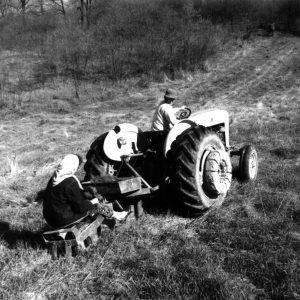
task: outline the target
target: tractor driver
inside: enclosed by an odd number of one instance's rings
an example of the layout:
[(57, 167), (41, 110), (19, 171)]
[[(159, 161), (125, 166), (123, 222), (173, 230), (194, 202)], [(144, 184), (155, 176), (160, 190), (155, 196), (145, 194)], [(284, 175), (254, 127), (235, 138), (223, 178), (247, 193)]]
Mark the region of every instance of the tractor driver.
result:
[(124, 219), (128, 212), (115, 212), (106, 205), (99, 203), (97, 198), (90, 200), (86, 198), (80, 182), (74, 174), (78, 169), (81, 159), (79, 156), (72, 154), (67, 154), (58, 166), (56, 171), (49, 181), (45, 193), (43, 204), (43, 214), (45, 219), (49, 225), (56, 228), (65, 227), (72, 224), (89, 215), (100, 214), (107, 218), (113, 218), (119, 220)]
[(164, 100), (159, 104), (155, 111), (152, 123), (151, 130), (156, 131), (164, 131), (162, 130), (168, 131), (176, 124), (180, 121), (176, 116), (175, 114), (179, 111), (186, 108), (184, 106), (177, 108), (173, 107), (173, 102), (176, 98), (176, 94), (174, 90), (170, 89), (167, 89), (164, 96)]

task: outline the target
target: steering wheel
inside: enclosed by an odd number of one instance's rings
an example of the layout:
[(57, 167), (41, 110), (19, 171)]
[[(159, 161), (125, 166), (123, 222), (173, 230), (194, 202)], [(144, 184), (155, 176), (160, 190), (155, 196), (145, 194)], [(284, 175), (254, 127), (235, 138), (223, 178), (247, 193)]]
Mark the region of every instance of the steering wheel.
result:
[(183, 119), (187, 119), (191, 114), (191, 109), (186, 107), (186, 108), (182, 110), (182, 111), (177, 118), (177, 119), (181, 120)]

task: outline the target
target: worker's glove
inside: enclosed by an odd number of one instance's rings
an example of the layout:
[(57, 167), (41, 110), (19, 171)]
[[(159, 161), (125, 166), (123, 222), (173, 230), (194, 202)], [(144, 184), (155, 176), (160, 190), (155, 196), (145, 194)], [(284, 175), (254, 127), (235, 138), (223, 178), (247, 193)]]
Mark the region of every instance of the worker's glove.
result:
[(98, 204), (99, 202), (98, 198), (93, 198), (93, 199), (89, 201), (93, 204)]
[(95, 209), (94, 207), (95, 213), (97, 213), (105, 217), (106, 218), (112, 218), (113, 214), (113, 210), (109, 207), (103, 204), (99, 203), (97, 204), (95, 204)]

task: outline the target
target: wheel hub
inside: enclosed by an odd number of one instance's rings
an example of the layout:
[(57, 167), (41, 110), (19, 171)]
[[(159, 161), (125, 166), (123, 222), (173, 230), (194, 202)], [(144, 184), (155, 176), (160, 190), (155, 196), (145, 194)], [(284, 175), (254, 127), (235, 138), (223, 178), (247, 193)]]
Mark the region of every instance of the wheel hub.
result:
[(207, 192), (212, 195), (216, 197), (221, 194), (226, 194), (229, 189), (231, 181), (232, 175), (232, 169), (230, 160), (229, 155), (225, 151), (221, 150), (214, 150), (209, 152), (206, 158), (204, 167), (203, 182), (204, 187)]
[(257, 171), (257, 157), (255, 152), (252, 152), (249, 158), (249, 174), (251, 179), (254, 179), (256, 175)]
[(107, 167), (107, 173), (112, 176), (114, 176), (116, 172), (115, 168), (114, 167), (114, 166), (109, 164)]

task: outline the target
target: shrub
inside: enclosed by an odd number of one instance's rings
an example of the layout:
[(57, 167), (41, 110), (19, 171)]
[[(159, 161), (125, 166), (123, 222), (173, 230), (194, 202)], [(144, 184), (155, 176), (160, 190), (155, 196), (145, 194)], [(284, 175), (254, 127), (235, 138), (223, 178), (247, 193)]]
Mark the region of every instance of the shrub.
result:
[(59, 25), (58, 18), (50, 12), (40, 16), (30, 15), (26, 16), (25, 23), (23, 18), (17, 15), (10, 15), (0, 21), (0, 44), (2, 49), (25, 51), (32, 51), (32, 50), (40, 52), (43, 50), (43, 44), (47, 34), (55, 29), (55, 27)]
[(137, 3), (134, 1), (114, 1), (104, 16), (98, 22), (94, 29), (95, 40), (100, 41), (96, 46), (97, 50), (96, 54), (98, 61), (102, 61), (98, 66), (98, 73), (113, 79), (128, 77), (143, 74), (148, 74), (160, 72), (173, 73), (179, 69), (193, 69), (201, 65), (206, 58), (213, 54), (216, 50), (215, 36), (211, 22), (198, 18), (194, 18), (195, 13), (191, 1), (167, 1), (158, 0), (150, 2), (142, 1)]
[(55, 64), (51, 66), (51, 70), (57, 69), (58, 74), (71, 77), (73, 81), (75, 90), (75, 94), (78, 99), (79, 95), (79, 89), (80, 81), (85, 78), (87, 69), (92, 57), (92, 50), (93, 42), (89, 33), (71, 23), (70, 24), (66, 24), (60, 29), (53, 32), (48, 38), (46, 44), (48, 60)]

